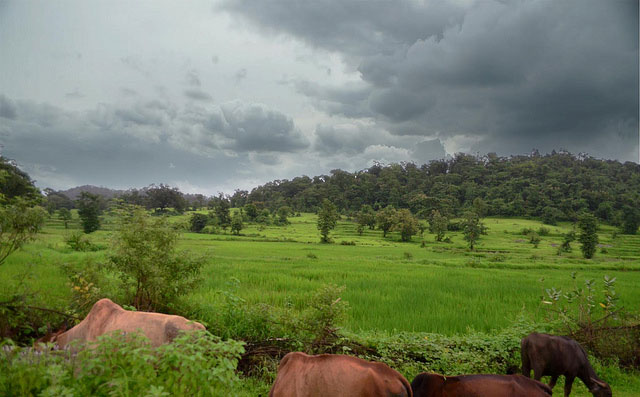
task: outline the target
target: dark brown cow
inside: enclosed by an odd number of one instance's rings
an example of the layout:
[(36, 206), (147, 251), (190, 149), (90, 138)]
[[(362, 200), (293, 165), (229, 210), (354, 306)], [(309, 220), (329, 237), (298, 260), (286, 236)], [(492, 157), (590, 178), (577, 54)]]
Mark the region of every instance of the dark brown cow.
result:
[(430, 373), (421, 373), (415, 377), (411, 384), (415, 397), (548, 397), (552, 395), (551, 389), (545, 384), (520, 375), (474, 375), (446, 376)]
[(269, 397), (310, 397), (314, 396), (351, 397), (412, 397), (410, 384), (401, 374), (382, 363), (367, 361), (359, 358), (343, 355), (324, 354), (311, 356), (300, 352), (294, 352), (286, 355), (280, 362), (276, 379), (269, 393)]
[(534, 372), (534, 379), (540, 380), (542, 376), (551, 376), (550, 387), (554, 387), (560, 374), (565, 376), (565, 382), (564, 393), (565, 397), (570, 395), (573, 382), (576, 377), (580, 378), (595, 397), (612, 397), (612, 392), (608, 384), (599, 379), (589, 362), (585, 351), (579, 343), (567, 337), (536, 333), (532, 333), (521, 340), (522, 373), (529, 378), (532, 368)]
[(138, 331), (150, 339), (152, 346), (156, 347), (173, 340), (177, 335), (179, 331), (205, 330), (204, 326), (199, 323), (190, 321), (180, 316), (157, 313), (128, 311), (106, 298), (96, 302), (84, 320), (66, 332), (55, 334), (50, 340), (56, 342), (60, 348), (65, 348), (71, 341), (94, 342), (100, 336), (115, 331), (119, 331), (129, 333)]

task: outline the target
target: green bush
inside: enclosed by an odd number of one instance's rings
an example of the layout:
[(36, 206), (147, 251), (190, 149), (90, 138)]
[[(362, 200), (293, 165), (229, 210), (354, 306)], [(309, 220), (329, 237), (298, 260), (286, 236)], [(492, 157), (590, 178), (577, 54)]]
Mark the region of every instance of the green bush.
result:
[(223, 341), (205, 331), (179, 335), (172, 343), (153, 349), (146, 338), (138, 334), (100, 336), (98, 345), (93, 349), (81, 350), (75, 358), (67, 351), (46, 351), (42, 353), (9, 345), (0, 352), (0, 394), (6, 396), (36, 395), (47, 396), (70, 396), (91, 395), (95, 396), (144, 395), (162, 396), (179, 395), (201, 396), (222, 395), (237, 386), (238, 380), (235, 370), (240, 356), (244, 351), (241, 342), (231, 340)]
[(75, 231), (65, 236), (64, 240), (68, 247), (73, 250), (81, 252), (88, 251), (93, 251), (91, 242), (87, 236), (83, 232)]

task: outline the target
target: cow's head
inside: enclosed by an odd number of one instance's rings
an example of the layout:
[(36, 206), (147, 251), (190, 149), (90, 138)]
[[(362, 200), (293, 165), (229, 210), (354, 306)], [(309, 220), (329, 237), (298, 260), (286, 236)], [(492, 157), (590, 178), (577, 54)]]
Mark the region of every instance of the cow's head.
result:
[(593, 384), (590, 390), (594, 397), (612, 397), (612, 392), (610, 386), (606, 383), (602, 381), (598, 380), (594, 378), (590, 378)]

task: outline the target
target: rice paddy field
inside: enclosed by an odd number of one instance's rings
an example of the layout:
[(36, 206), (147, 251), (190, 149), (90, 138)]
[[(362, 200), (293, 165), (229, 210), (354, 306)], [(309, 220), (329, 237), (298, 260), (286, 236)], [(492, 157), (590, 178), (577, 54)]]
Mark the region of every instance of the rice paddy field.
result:
[[(582, 259), (579, 242), (572, 243), (573, 252), (557, 255), (557, 247), (562, 243), (562, 234), (571, 230), (572, 224), (546, 225), (533, 220), (494, 218), (483, 219), (489, 234), (482, 236), (475, 251), (470, 251), (460, 232), (448, 232), (451, 243), (435, 242), (433, 234), (415, 235), (411, 242), (401, 242), (398, 233), (390, 233), (384, 238), (381, 231), (365, 229), (362, 235), (357, 234), (356, 224), (343, 218), (331, 234), (332, 244), (321, 244), (314, 213), (291, 217), (288, 226), (268, 226), (247, 224), (238, 236), (220, 230), (217, 234), (182, 233), (179, 247), (205, 257), (204, 282), (198, 289), (190, 292), (186, 299), (201, 303), (213, 303), (220, 299), (220, 291), (229, 288), (230, 280), (236, 280), (234, 293), (248, 302), (303, 309), (311, 292), (329, 283), (346, 287), (342, 297), (350, 306), (345, 328), (349, 332), (427, 332), (448, 335), (462, 334), (471, 330), (493, 332), (509, 326), (520, 315), (542, 321), (546, 313), (541, 301), (545, 288), (569, 289), (587, 279), (595, 279), (600, 287), (603, 276), (617, 277), (615, 289), (620, 298), (619, 306), (640, 312), (640, 236), (618, 235), (613, 227), (601, 225), (599, 231), (600, 246), (593, 260)], [(57, 265), (89, 260), (97, 263), (105, 260), (106, 250), (91, 252), (74, 252), (65, 245), (64, 237), (78, 226), (76, 213), (68, 231), (55, 219), (50, 219), (39, 239), (10, 256), (0, 270), (0, 297), (29, 268), (31, 277), (26, 281), (53, 307), (62, 307), (70, 294), (65, 276)], [(113, 220), (106, 216), (103, 229), (90, 235), (93, 245), (108, 248)], [(522, 233), (523, 228), (538, 229), (543, 226), (549, 230), (536, 249)], [(189, 214), (171, 218), (175, 222), (188, 222)], [(579, 386), (575, 395), (586, 395)], [(576, 282), (570, 277), (573, 272), (577, 273)]]
[[(601, 226), (599, 232), (600, 247), (594, 259), (583, 259), (577, 242), (573, 242), (573, 252), (557, 255), (557, 247), (562, 241), (561, 234), (571, 230), (571, 225), (548, 226), (532, 220), (487, 218), (483, 221), (489, 230), (474, 251), (469, 251), (460, 233), (449, 232), (452, 243), (435, 243), (433, 234), (415, 235), (412, 242), (401, 242), (398, 234), (390, 233), (385, 239), (379, 230), (366, 230), (360, 237), (353, 222), (341, 221), (332, 233), (333, 244), (321, 244), (313, 213), (290, 218), (288, 226), (246, 225), (238, 237), (222, 230), (219, 234), (182, 233), (180, 248), (205, 256), (204, 284), (187, 298), (204, 302), (219, 299), (217, 291), (225, 289), (231, 279), (240, 280), (235, 293), (249, 302), (303, 308), (309, 292), (329, 283), (346, 286), (343, 298), (351, 305), (346, 328), (354, 332), (373, 330), (434, 332), (450, 335), (469, 330), (488, 331), (508, 326), (521, 312), (539, 319), (545, 314), (540, 301), (546, 287), (567, 290), (575, 285), (570, 273), (576, 272), (579, 285), (589, 278), (599, 282), (605, 275), (617, 278), (616, 290), (621, 299), (620, 306), (640, 311), (640, 236), (614, 235), (614, 228)], [(50, 220), (39, 240), (9, 257), (0, 272), (4, 284), (19, 276), (27, 264), (34, 269), (32, 282), (53, 301), (64, 300), (68, 293), (64, 274), (54, 265), (90, 259), (99, 262), (104, 260), (105, 250), (81, 253), (70, 250), (62, 240), (69, 231), (55, 220)], [(525, 228), (538, 229), (543, 226), (550, 230), (536, 249), (521, 232)], [(99, 246), (109, 247), (110, 223), (91, 236), (91, 241)], [(188, 222), (186, 216), (175, 217), (174, 222)]]

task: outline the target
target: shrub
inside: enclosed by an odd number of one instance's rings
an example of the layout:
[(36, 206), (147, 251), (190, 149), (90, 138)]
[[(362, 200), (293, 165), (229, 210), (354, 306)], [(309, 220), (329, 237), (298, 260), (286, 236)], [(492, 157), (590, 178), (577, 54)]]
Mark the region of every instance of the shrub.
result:
[(566, 292), (553, 287), (546, 289), (542, 302), (547, 308), (548, 319), (558, 324), (558, 332), (573, 338), (594, 354), (598, 358), (617, 361), (621, 366), (640, 368), (640, 316), (636, 313), (629, 312), (618, 306), (619, 297), (615, 290), (616, 278), (603, 277), (601, 289), (596, 286), (596, 282), (592, 279), (587, 279), (582, 287), (578, 286), (576, 272), (571, 274), (574, 284), (573, 288)]
[(354, 241), (344, 241), (344, 240), (340, 242), (340, 245), (351, 246), (355, 246), (356, 244), (356, 242)]
[(404, 259), (408, 260), (413, 259), (413, 254), (410, 252), (404, 252), (403, 255)]
[(195, 259), (185, 252), (179, 254), (175, 252), (179, 232), (170, 225), (166, 217), (152, 217), (142, 208), (130, 208), (122, 212), (119, 227), (113, 238), (113, 250), (109, 258), (109, 267), (115, 271), (121, 283), (122, 290), (129, 295), (129, 304), (140, 310), (154, 311), (161, 307), (170, 307), (177, 297), (190, 291), (200, 280), (199, 276), (203, 262), (203, 258)]
[(172, 343), (152, 349), (147, 339), (136, 333), (124, 335), (116, 334), (100, 337), (96, 348), (84, 350), (72, 358), (69, 352), (49, 351), (41, 353), (12, 346), (0, 353), (0, 371), (4, 376), (0, 377), (0, 395), (72, 396), (77, 395), (111, 396), (118, 395), (152, 395), (156, 396), (185, 395), (202, 396), (221, 395), (237, 387), (238, 380), (235, 370), (240, 356), (244, 351), (242, 343), (231, 340), (223, 341), (204, 330), (190, 334), (180, 334)]
[(537, 248), (541, 240), (539, 235), (535, 232), (533, 232), (529, 234), (530, 238), (530, 240), (529, 242), (534, 245), (535, 248)]
[(543, 226), (542, 226), (538, 229), (537, 233), (541, 236), (545, 236), (549, 235), (550, 231), (550, 229)]
[(596, 250), (596, 246), (598, 242), (597, 229), (597, 219), (592, 215), (587, 213), (582, 215), (579, 219), (578, 225), (580, 229), (579, 239), (584, 258), (591, 259), (594, 255)]
[(70, 233), (66, 236), (64, 240), (68, 247), (73, 250), (82, 252), (87, 251), (92, 251), (92, 246), (91, 242), (88, 237), (84, 234), (78, 231)]

